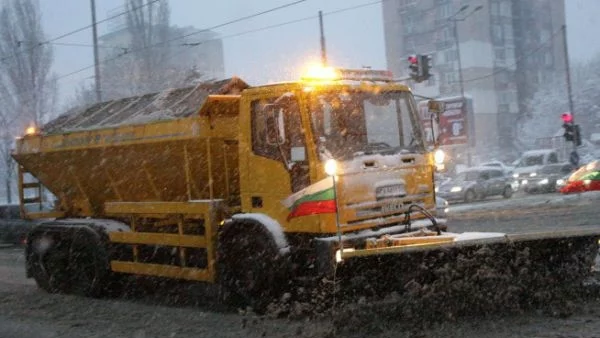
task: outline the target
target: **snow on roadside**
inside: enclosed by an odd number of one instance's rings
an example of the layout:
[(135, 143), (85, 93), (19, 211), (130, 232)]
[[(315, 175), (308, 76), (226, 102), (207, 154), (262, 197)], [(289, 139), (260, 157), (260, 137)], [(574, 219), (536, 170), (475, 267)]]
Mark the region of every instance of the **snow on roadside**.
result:
[(527, 196), (505, 200), (494, 200), (470, 204), (450, 205), (448, 213), (451, 215), (472, 212), (501, 211), (512, 210), (516, 208), (538, 207), (545, 206), (568, 206), (581, 204), (598, 203), (600, 200), (600, 191), (594, 191), (575, 194), (564, 195), (560, 194), (534, 195)]

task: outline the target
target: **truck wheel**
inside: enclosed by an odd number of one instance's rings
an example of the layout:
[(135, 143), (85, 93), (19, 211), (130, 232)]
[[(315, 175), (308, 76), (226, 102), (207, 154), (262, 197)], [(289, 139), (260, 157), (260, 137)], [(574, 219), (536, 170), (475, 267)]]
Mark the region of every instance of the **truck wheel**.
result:
[(513, 191), (511, 186), (507, 186), (504, 188), (503, 195), (502, 193), (503, 198), (507, 199), (512, 197)]
[(217, 252), (220, 285), (235, 296), (227, 300), (231, 303), (240, 300), (244, 305), (250, 306), (256, 313), (263, 313), (278, 294), (282, 287), (283, 279), (282, 258), (271, 236), (263, 230), (262, 226), (254, 224), (237, 224), (230, 227), (220, 234)]
[(34, 279), (39, 288), (47, 292), (52, 293), (67, 292), (69, 287), (68, 258), (69, 247), (65, 248), (65, 243), (61, 242), (57, 237), (46, 234), (41, 234), (31, 238), (31, 247), (28, 251), (27, 259), (27, 263), (30, 268), (31, 275)]
[(71, 238), (67, 239), (57, 234), (53, 235), (46, 234), (33, 237), (27, 259), (32, 276), (40, 288), (51, 293), (69, 293), (86, 296), (100, 296), (108, 271), (105, 252), (94, 234), (82, 229), (78, 229), (73, 234)]
[(70, 282), (70, 293), (83, 296), (95, 297), (102, 296), (109, 272), (107, 254), (98, 236), (84, 229), (80, 229), (74, 233), (70, 248), (69, 262)]
[(469, 190), (465, 193), (464, 202), (466, 203), (470, 203), (474, 201), (477, 197), (474, 191), (473, 190)]

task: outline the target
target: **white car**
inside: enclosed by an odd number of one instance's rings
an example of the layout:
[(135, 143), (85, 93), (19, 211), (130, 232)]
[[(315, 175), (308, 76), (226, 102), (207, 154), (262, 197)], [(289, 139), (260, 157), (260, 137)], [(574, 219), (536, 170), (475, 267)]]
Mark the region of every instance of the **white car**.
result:
[(499, 161), (491, 161), (480, 164), (480, 166), (490, 167), (501, 168), (505, 175), (510, 176), (508, 175), (512, 175), (512, 171), (514, 170), (514, 167), (505, 165), (503, 162)]

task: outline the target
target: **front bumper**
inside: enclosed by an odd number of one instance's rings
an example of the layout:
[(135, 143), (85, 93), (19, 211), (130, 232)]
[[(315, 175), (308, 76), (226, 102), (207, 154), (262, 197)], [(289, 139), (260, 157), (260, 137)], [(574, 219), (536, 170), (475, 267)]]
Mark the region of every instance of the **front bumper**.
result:
[[(371, 240), (375, 240), (387, 235), (394, 235), (416, 230), (432, 228), (434, 224), (428, 219), (419, 219), (411, 222), (410, 228), (406, 225), (394, 225), (379, 229), (369, 229), (341, 235), (341, 241), (344, 248), (341, 252), (342, 253), (349, 249), (358, 250), (371, 250), (366, 248), (367, 241)], [(319, 274), (324, 275), (331, 275), (335, 269), (336, 261), (336, 255), (340, 250), (340, 236), (333, 236), (314, 239), (314, 245), (317, 255), (317, 269)], [(442, 231), (447, 231), (447, 220), (444, 218), (435, 218), (438, 225)]]

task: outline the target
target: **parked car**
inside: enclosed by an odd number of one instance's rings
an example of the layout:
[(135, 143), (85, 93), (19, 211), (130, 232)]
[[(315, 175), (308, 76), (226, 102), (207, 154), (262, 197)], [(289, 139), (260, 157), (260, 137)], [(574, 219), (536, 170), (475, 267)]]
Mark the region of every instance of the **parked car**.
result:
[(581, 167), (570, 176), (565, 183), (565, 184), (560, 190), (560, 192), (565, 194), (589, 191), (600, 191), (600, 160), (595, 160)]
[(14, 205), (0, 205), (0, 243), (7, 244), (23, 244), (29, 231), (32, 229), (35, 224), (33, 221), (24, 220), (20, 218), (20, 212), (19, 205)]
[(478, 199), (482, 199), (489, 196), (500, 195), (506, 198), (511, 198), (513, 191), (511, 184), (511, 179), (505, 176), (502, 170), (490, 167), (472, 167), (458, 174), (450, 180), (440, 185), (438, 191), (439, 196), (449, 201), (458, 201), (471, 202)]
[(523, 189), (526, 193), (551, 192), (555, 192), (556, 190), (557, 181), (573, 171), (573, 166), (568, 163), (560, 163), (558, 164), (550, 164), (543, 166), (537, 171), (530, 173), (530, 177), (522, 180), (522, 185)]

